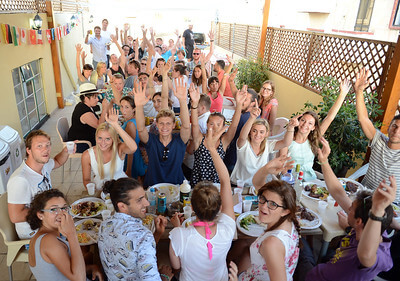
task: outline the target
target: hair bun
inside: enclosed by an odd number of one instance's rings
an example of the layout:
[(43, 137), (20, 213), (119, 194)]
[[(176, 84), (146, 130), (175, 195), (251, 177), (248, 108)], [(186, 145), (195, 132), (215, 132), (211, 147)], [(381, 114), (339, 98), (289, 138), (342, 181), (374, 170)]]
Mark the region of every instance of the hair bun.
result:
[(104, 183), (103, 188), (103, 192), (107, 193), (111, 193), (112, 190), (115, 185), (116, 180), (112, 179), (113, 180), (109, 180)]

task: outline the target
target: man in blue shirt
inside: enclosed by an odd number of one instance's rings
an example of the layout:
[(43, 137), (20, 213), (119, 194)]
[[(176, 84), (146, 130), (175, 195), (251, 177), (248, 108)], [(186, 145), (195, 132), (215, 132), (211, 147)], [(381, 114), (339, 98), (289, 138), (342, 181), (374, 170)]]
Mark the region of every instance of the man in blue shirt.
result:
[(109, 43), (109, 39), (101, 36), (101, 28), (97, 25), (94, 29), (95, 36), (89, 38), (90, 31), (88, 31), (86, 36), (85, 39), (85, 44), (91, 45), (93, 54), (93, 66), (95, 70), (98, 62), (107, 62), (107, 48)]

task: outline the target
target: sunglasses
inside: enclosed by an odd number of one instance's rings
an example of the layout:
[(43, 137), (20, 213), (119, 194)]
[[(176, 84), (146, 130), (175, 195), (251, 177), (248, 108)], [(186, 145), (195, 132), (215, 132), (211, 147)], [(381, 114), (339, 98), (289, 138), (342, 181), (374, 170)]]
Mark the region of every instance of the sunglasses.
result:
[(268, 209), (272, 210), (276, 210), (279, 207), (285, 209), (285, 207), (276, 203), (276, 202), (269, 200), (268, 200), (262, 195), (261, 194), (258, 198), (259, 204), (260, 204), (264, 205), (263, 204), (267, 203), (267, 205)]
[(164, 147), (164, 149), (162, 159), (164, 161), (166, 161), (168, 158), (169, 149), (166, 147)]
[(142, 63), (140, 64), (146, 66), (148, 64), (144, 63)]
[(200, 55), (200, 53), (193, 53), (193, 55)]

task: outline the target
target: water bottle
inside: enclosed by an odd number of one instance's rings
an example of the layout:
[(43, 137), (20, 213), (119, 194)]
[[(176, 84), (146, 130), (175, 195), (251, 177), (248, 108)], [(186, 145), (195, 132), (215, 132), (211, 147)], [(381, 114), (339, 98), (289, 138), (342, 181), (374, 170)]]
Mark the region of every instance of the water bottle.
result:
[(184, 180), (182, 184), (180, 186), (180, 202), (184, 203), (184, 198), (186, 197), (190, 197), (191, 186), (187, 180)]
[(303, 186), (302, 182), (303, 178), (303, 173), (301, 170), (298, 175), (298, 178), (294, 184), (294, 186), (293, 186), (296, 193), (296, 204), (299, 205), (300, 205), (300, 202), (302, 194)]
[(294, 185), (295, 181), (294, 177), (293, 176), (292, 171), (290, 168), (286, 173), (281, 176), (281, 180), (284, 181), (285, 181), (292, 186)]
[(152, 214), (156, 214), (157, 200), (157, 198), (156, 193), (154, 188), (150, 188), (150, 193), (148, 193), (148, 200), (150, 204), (147, 208), (148, 213)]

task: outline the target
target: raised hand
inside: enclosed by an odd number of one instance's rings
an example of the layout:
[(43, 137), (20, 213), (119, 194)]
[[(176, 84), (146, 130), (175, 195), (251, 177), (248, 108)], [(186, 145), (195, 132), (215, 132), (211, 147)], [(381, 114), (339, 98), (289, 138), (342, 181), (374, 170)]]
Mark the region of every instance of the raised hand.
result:
[(357, 73), (356, 78), (356, 80), (354, 86), (354, 88), (356, 92), (363, 92), (365, 88), (369, 85), (369, 70), (365, 69), (367, 68), (363, 68)]
[(324, 138), (322, 137), (320, 140), (321, 145), (322, 143), (322, 149), (320, 148), (319, 147), (317, 151), (318, 155), (318, 159), (320, 163), (324, 163), (328, 161), (328, 157), (331, 151), (328, 141)]
[(110, 37), (110, 38), (113, 43), (117, 43), (117, 39), (115, 35), (111, 34)]
[(145, 90), (146, 89), (142, 87), (142, 83), (140, 82), (138, 87), (133, 90), (134, 100), (136, 106), (143, 106), (149, 101), (149, 97), (146, 97)]
[(282, 155), (279, 157), (275, 158), (268, 162), (265, 166), (268, 170), (269, 175), (270, 174), (274, 174), (283, 173), (290, 169), (292, 169), (295, 161), (289, 161), (292, 159), (286, 155)]
[(257, 98), (255, 101), (255, 106), (253, 108), (252, 107), (250, 112), (251, 118), (255, 119), (260, 116), (261, 112), (261, 109), (259, 108)]
[(229, 82), (234, 82), (234, 80), (238, 72), (238, 68), (235, 68), (231, 74), (230, 75), (228, 79)]
[(171, 68), (172, 64), (173, 56), (171, 56), (167, 61), (164, 66), (164, 70), (167, 74)]
[(81, 55), (81, 57), (84, 61), (86, 59), (87, 55), (84, 50), (83, 52), (82, 50)]
[(175, 35), (179, 36), (179, 30), (177, 28), (174, 33)]
[(198, 88), (195, 87), (194, 83), (191, 83), (190, 87), (189, 88), (189, 94), (191, 99), (192, 105), (192, 106), (197, 107), (198, 104), (200, 99), (200, 93), (198, 89)]
[(82, 44), (76, 44), (75, 46), (77, 53), (81, 53), (82, 49), (83, 49), (81, 45)]
[(225, 126), (224, 126), (218, 131), (214, 132), (213, 128), (208, 128), (204, 143), (205, 147), (210, 151), (212, 150), (216, 150), (216, 146), (220, 139), (222, 135), (225, 131), (227, 127)]
[(351, 85), (349, 80), (347, 79), (343, 79), (345, 80), (341, 81), (340, 86), (340, 93), (345, 95), (349, 92)]
[(382, 180), (378, 187), (375, 191), (372, 197), (372, 205), (371, 212), (376, 216), (383, 216), (386, 208), (387, 207), (396, 199), (396, 192), (397, 188), (396, 181), (395, 177), (393, 175), (389, 177), (390, 184), (387, 184), (385, 180)]
[(289, 120), (288, 126), (287, 126), (289, 130), (289, 127), (292, 127), (292, 129), (299, 126), (299, 119), (302, 115), (303, 114), (298, 114), (300, 115), (295, 116)]
[(183, 77), (180, 77), (175, 79), (175, 84), (176, 88), (177, 89), (173, 88), (174, 95), (179, 99), (177, 100), (185, 100), (185, 104), (186, 103), (187, 95), (187, 85), (184, 81)]
[(245, 84), (242, 89), (239, 91), (237, 93), (235, 97), (236, 102), (237, 106), (239, 105), (243, 105), (243, 103), (245, 100), (247, 96), (247, 87)]
[(147, 30), (143, 24), (141, 27), (141, 29), (144, 37), (145, 35), (146, 37), (147, 31)]
[(124, 30), (127, 31), (130, 29), (130, 24), (129, 23), (125, 23), (124, 26)]
[(233, 61), (231, 57), (227, 54), (226, 53), (226, 57), (229, 63), (232, 64), (233, 64)]
[(211, 29), (208, 34), (208, 35), (210, 39), (210, 40), (214, 40), (214, 33), (212, 29)]
[(110, 124), (115, 128), (117, 126), (119, 126), (118, 119), (118, 115), (116, 110), (113, 106), (111, 109), (110, 107), (108, 114), (106, 114), (105, 118), (106, 122)]

